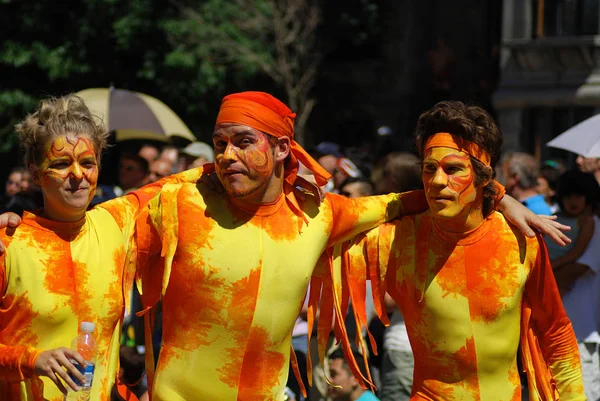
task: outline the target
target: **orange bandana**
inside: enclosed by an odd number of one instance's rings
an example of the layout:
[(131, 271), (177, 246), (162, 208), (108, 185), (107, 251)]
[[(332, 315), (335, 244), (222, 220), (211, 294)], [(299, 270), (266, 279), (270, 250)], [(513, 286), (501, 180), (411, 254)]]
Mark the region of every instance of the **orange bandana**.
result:
[[(286, 164), (284, 175), (285, 179), (284, 192), (288, 203), (296, 215), (300, 217), (304, 222), (308, 222), (293, 193), (296, 184), (298, 170), (300, 161), (308, 169), (313, 172), (316, 181), (319, 186), (325, 186), (332, 176), (294, 140), (294, 120), (296, 115), (283, 103), (268, 93), (251, 91), (232, 94), (224, 97), (217, 117), (216, 124), (223, 123), (233, 123), (247, 126), (278, 138), (286, 136), (290, 138), (290, 159)], [(208, 173), (214, 171), (214, 163), (203, 165), (204, 171)]]
[(491, 158), (488, 152), (475, 143), (454, 135), (447, 133), (437, 133), (428, 138), (424, 147), (423, 152), (424, 153), (429, 149), (433, 147), (445, 147), (458, 150), (467, 154), (473, 157), (485, 165), (489, 167), (491, 166)]
[(285, 172), (285, 179), (290, 185), (294, 185), (299, 165), (298, 160), (313, 173), (318, 184), (322, 186), (327, 184), (330, 174), (313, 159), (294, 139), (294, 120), (296, 115), (283, 103), (269, 94), (262, 92), (244, 92), (229, 95), (223, 98), (216, 124), (227, 122), (245, 125), (278, 138), (285, 136), (291, 138), (291, 145), (290, 160)]

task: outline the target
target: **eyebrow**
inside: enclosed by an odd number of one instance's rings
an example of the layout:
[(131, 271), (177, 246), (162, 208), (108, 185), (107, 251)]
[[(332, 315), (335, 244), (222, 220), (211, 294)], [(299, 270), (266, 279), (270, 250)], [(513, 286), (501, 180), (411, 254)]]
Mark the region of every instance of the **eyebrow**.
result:
[(63, 155), (61, 156), (51, 156), (47, 158), (52, 162), (59, 161), (69, 161), (73, 158), (69, 155)]
[[(236, 132), (234, 132), (231, 136), (231, 138), (236, 138), (240, 136), (250, 135), (253, 136), (257, 136), (256, 132), (252, 130), (248, 129), (244, 129), (244, 130)], [(217, 132), (214, 132), (212, 136), (213, 139), (216, 138), (224, 136), (224, 135)]]

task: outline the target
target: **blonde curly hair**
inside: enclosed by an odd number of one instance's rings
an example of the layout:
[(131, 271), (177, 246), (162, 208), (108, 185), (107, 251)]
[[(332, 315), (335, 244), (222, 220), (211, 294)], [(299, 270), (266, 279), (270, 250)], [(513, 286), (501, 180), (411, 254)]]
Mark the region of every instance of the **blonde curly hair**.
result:
[(84, 135), (89, 137), (95, 145), (96, 158), (100, 163), (100, 156), (107, 145), (109, 133), (101, 119), (93, 115), (88, 108), (82, 98), (73, 94), (60, 97), (53, 97), (41, 100), (36, 110), (14, 126), (19, 136), (20, 144), (25, 153), (25, 166), (33, 165), (39, 166), (42, 160), (44, 147), (50, 141), (57, 136), (70, 134), (78, 136)]

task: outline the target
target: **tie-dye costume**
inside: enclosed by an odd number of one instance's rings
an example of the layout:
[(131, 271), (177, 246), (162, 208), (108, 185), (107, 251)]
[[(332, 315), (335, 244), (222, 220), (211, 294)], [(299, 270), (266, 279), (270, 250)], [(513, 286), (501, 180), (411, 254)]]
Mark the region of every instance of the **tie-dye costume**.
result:
[[(282, 400), (288, 371), (292, 331), (316, 263), (324, 249), (404, 213), (403, 204), (422, 211), (427, 206), (421, 192), (357, 199), (349, 199), (329, 194), (319, 206), (311, 199), (298, 203), (304, 217), (298, 216), (289, 204), (289, 196), (282, 194), (276, 202), (255, 207), (191, 184), (166, 185), (158, 196), (150, 202), (147, 224), (140, 218), (138, 228), (140, 273), (142, 281), (142, 300), (147, 305), (153, 305), (161, 295), (161, 287), (165, 290), (162, 300), (163, 326), (163, 341), (153, 386), (153, 401), (203, 400)], [(148, 254), (152, 258), (161, 253), (165, 260), (147, 261)]]
[[(494, 212), (476, 230), (460, 235), (450, 234), (437, 228), (430, 211), (383, 225), (333, 251), (332, 276), (338, 278), (336, 295), (342, 305), (349, 297), (353, 300), (359, 323), (364, 312), (364, 282), (368, 277), (372, 280), (375, 302), (381, 310), (386, 289), (400, 307), (405, 319), (415, 358), (412, 400), (521, 400), (521, 391), (516, 355), (520, 339), (523, 347), (524, 365), (529, 379), (531, 400), (585, 400), (577, 344), (570, 323), (564, 311), (551, 269), (545, 245), (540, 236), (528, 239), (507, 223), (501, 214)], [(343, 292), (342, 286), (351, 290)]]
[(64, 398), (50, 378), (35, 376), (34, 369), (36, 357), (43, 351), (61, 347), (69, 347), (78, 330), (81, 321), (96, 322), (95, 337), (99, 343), (91, 400), (107, 401), (118, 371), (120, 323), (123, 316), (124, 300), (133, 279), (133, 270), (125, 269), (125, 258), (139, 208), (146, 204), (165, 182), (196, 181), (198, 170), (191, 170), (143, 188), (127, 196), (104, 203), (86, 213), (85, 218), (75, 223), (64, 223), (48, 220), (26, 212), (22, 223), (11, 236), (2, 229), (0, 238), (6, 246), (6, 251), (0, 258), (0, 285), (3, 295), (0, 302), (0, 399), (14, 401), (47, 400), (58, 401)]

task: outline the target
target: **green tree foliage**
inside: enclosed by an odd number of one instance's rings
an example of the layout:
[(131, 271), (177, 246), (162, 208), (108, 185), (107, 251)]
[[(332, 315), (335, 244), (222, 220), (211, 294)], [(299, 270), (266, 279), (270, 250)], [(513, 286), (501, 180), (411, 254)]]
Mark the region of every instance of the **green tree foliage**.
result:
[(238, 78), (244, 78), (244, 74), (255, 74), (270, 79), (288, 104), (297, 113), (296, 124), (296, 141), (303, 143), (304, 128), (316, 101), (311, 95), (316, 78), (320, 57), (315, 46), (320, 10), (315, 1), (309, 0), (208, 0), (182, 3), (176, 3), (182, 12), (182, 20), (171, 22), (168, 29), (173, 39), (182, 44), (181, 48), (187, 55), (191, 52), (202, 55), (207, 64), (218, 67), (229, 66), (238, 73)]
[(315, 102), (312, 89), (316, 81), (317, 68), (320, 58), (315, 48), (316, 35), (320, 33), (319, 43), (333, 43), (332, 50), (340, 49), (335, 44), (349, 38), (354, 46), (370, 42), (361, 33), (370, 32), (376, 12), (371, 0), (352, 0), (344, 4), (322, 2), (323, 11), (330, 16), (328, 29), (315, 34), (319, 16), (317, 4), (308, 0), (175, 0), (165, 1), (143, 0), (71, 0), (57, 1), (0, 0), (0, 22), (3, 34), (0, 46), (0, 153), (15, 149), (14, 125), (35, 107), (40, 98), (52, 95), (59, 95), (92, 87), (115, 87), (139, 91), (157, 97), (173, 108), (202, 140), (208, 140), (221, 97), (231, 91), (255, 89), (267, 90), (286, 100), (297, 113), (299, 125), (304, 126)]
[(140, 91), (159, 98), (173, 108), (197, 134), (210, 128), (210, 120), (214, 120), (219, 100), (226, 87), (235, 87), (235, 80), (240, 74), (230, 74), (227, 66), (208, 59), (205, 53), (187, 50), (172, 39), (172, 31), (184, 36), (191, 26), (178, 23), (181, 11), (170, 3), (150, 0), (70, 0), (57, 2), (37, 1), (1, 0), (0, 5), (0, 23), (4, 34), (0, 47), (0, 151), (7, 151), (15, 146), (14, 124), (34, 108), (40, 98), (50, 95), (59, 95), (91, 87), (115, 87)]

